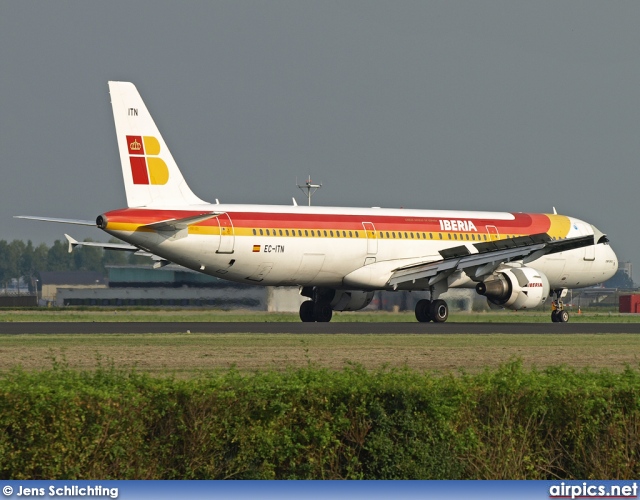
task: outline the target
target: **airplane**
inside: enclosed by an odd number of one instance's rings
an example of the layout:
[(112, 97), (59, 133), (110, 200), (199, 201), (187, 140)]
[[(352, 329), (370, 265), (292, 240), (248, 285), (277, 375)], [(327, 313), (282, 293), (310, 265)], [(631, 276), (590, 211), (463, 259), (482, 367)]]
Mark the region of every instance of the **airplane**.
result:
[(551, 297), (552, 322), (565, 323), (570, 318), (562, 300), (569, 289), (586, 287), (606, 281), (616, 273), (619, 263), (606, 235), (591, 224), (569, 216), (548, 214), (406, 209), (303, 206), (284, 206), (208, 203), (192, 192), (133, 83), (111, 81), (109, 87), (128, 207), (102, 213), (95, 221), (34, 216), (16, 216), (28, 219), (94, 226), (126, 243), (79, 242), (67, 235), (70, 251), (77, 246), (97, 246), (108, 249), (134, 252), (154, 258), (156, 268), (172, 263), (216, 277), (242, 283), (269, 286), (298, 286), (305, 300), (298, 311), (302, 322), (330, 322), (334, 311), (355, 311), (368, 306), (377, 290), (409, 290), (429, 295), (416, 303), (415, 316), (419, 322), (445, 322), (449, 315), (448, 304), (439, 297), (450, 288), (473, 288), (493, 306), (517, 310), (537, 307)]

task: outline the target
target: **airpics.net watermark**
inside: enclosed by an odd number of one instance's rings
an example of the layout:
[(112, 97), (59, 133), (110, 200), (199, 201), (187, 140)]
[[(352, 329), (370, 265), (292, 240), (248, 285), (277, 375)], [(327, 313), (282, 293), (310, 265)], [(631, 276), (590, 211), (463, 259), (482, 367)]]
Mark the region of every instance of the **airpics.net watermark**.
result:
[(15, 489), (9, 485), (5, 485), (2, 490), (5, 497), (15, 496), (20, 498), (25, 497), (105, 497), (113, 499), (118, 498), (119, 492), (119, 488), (108, 488), (100, 485), (90, 486), (80, 486), (76, 485), (68, 486), (57, 486), (51, 485), (47, 488), (41, 487), (28, 488), (20, 485)]
[(594, 498), (637, 498), (638, 494), (638, 488), (636, 483), (621, 485), (615, 485), (593, 484), (585, 482), (581, 484), (566, 484), (563, 482), (558, 485), (551, 486), (549, 490), (549, 498), (589, 499)]

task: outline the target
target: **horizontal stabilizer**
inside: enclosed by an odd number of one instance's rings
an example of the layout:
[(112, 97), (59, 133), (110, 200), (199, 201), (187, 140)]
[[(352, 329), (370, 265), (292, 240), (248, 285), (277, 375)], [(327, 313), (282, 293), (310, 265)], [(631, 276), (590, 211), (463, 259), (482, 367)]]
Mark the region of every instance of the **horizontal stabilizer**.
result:
[(70, 254), (76, 246), (97, 247), (110, 250), (129, 251), (137, 252), (141, 249), (135, 246), (127, 244), (110, 243), (90, 242), (79, 242), (69, 235), (65, 233), (65, 237), (69, 244), (68, 250)]
[(56, 218), (35, 216), (27, 216), (21, 215), (19, 216), (14, 216), (14, 218), (52, 222), (70, 224), (89, 226), (96, 227), (96, 222), (94, 221), (71, 219)]
[(156, 258), (152, 259), (154, 260), (153, 269), (159, 269), (168, 265), (172, 263), (171, 262), (167, 260), (154, 256)]

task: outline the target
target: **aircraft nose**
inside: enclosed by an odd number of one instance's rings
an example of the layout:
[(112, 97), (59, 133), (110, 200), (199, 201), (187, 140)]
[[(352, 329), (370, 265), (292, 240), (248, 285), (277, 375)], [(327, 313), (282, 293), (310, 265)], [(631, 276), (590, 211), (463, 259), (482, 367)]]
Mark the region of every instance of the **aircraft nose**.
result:
[(602, 281), (605, 281), (614, 276), (618, 269), (618, 260), (616, 255), (609, 243), (607, 236), (599, 230), (595, 226), (591, 225), (594, 236), (594, 241), (596, 245), (597, 264), (597, 274), (601, 272), (603, 277)]
[(618, 260), (616, 255), (614, 251), (609, 244), (603, 244), (603, 260), (601, 264), (604, 268), (605, 275), (604, 282), (614, 276), (618, 269)]

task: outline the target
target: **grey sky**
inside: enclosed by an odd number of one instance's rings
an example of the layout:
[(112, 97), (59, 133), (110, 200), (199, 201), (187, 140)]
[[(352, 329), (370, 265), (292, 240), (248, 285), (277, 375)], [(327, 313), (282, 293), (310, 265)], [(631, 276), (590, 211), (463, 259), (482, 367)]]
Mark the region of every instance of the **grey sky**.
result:
[(203, 199), (229, 202), (289, 204), (292, 196), (304, 201), (294, 183), (309, 174), (325, 186), (313, 199), (316, 205), (373, 206), (539, 212), (558, 211), (593, 223), (608, 234), (620, 259), (640, 262), (637, 165), (640, 158), (640, 2), (540, 1), (322, 1), (86, 2), (28, 2), (20, 0), (0, 2), (0, 145), (2, 176), (0, 195), (0, 239), (29, 239), (50, 244), (67, 232), (77, 237), (107, 240), (99, 230), (14, 220), (11, 215), (24, 214), (91, 219), (105, 211), (126, 206), (107, 85), (108, 80), (134, 81), (192, 189)]

